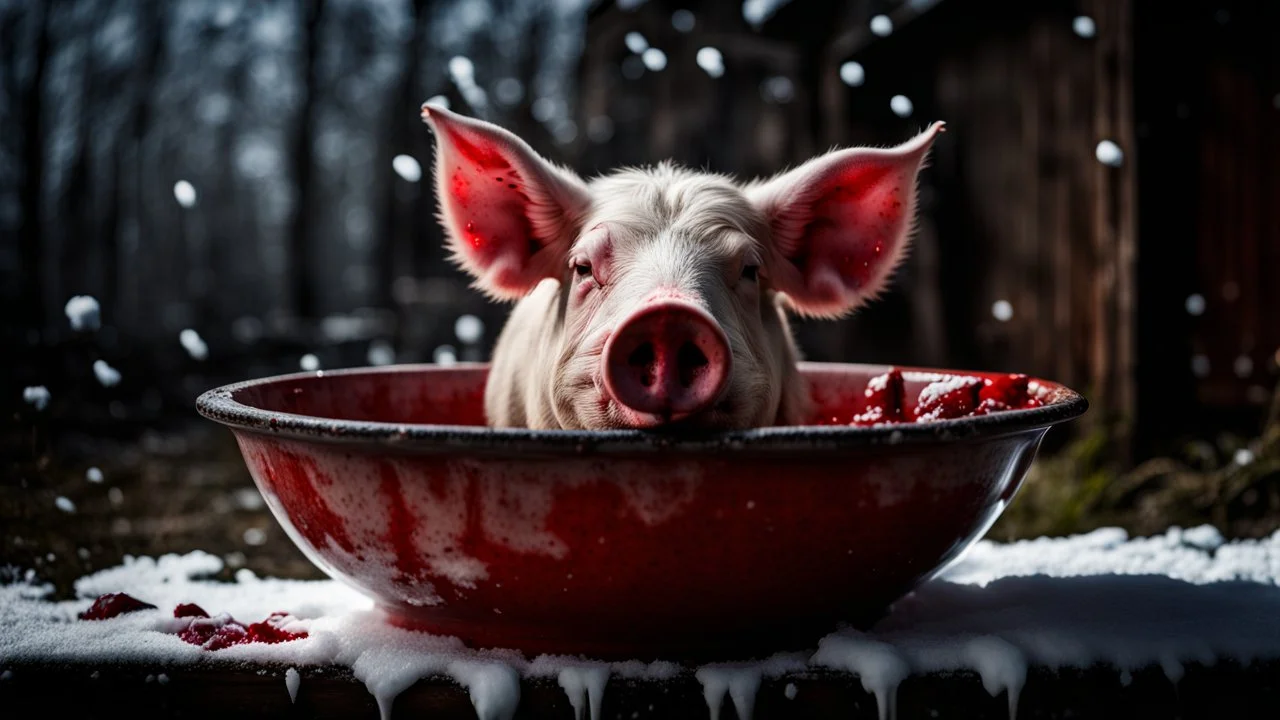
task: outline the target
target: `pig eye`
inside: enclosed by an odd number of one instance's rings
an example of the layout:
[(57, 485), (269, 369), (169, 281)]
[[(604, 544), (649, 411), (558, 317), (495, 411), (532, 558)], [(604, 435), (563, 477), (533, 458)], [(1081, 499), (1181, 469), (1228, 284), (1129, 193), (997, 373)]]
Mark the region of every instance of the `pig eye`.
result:
[(592, 275), (592, 267), (589, 263), (583, 262), (579, 262), (574, 265), (575, 274), (579, 277), (586, 277)]
[(759, 265), (745, 265), (742, 269), (741, 276), (743, 280), (755, 282), (758, 278), (759, 272)]

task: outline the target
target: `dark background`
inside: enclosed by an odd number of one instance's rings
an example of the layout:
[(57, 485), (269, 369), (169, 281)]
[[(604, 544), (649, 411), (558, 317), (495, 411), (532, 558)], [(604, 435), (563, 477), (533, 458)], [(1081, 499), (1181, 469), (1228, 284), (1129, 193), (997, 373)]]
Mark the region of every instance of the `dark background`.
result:
[[(442, 95), (454, 109), (508, 126), (550, 158), (588, 174), (665, 159), (747, 177), (774, 173), (839, 144), (897, 144), (939, 118), (950, 125), (922, 179), (921, 232), (889, 295), (847, 321), (801, 323), (796, 332), (808, 358), (1021, 371), (1065, 382), (1090, 397), (1090, 415), (1051, 436), (1024, 492), (992, 534), (1005, 538), (1118, 524), (1140, 533), (1211, 521), (1230, 535), (1260, 535), (1280, 527), (1280, 430), (1270, 409), (1280, 373), (1280, 3), (1266, 1), (1052, 0), (800, 0), (761, 2), (522, 0), (237, 1), (5, 0), (0, 3), (0, 446), (0, 559), (65, 579), (123, 554), (207, 549), (266, 572), (313, 574), (262, 507), (227, 433), (194, 416), (194, 396), (224, 382), (295, 370), (308, 353), (324, 368), (439, 358), (484, 359), (508, 308), (486, 302), (445, 259), (429, 178), (432, 137), (417, 116), (422, 101)], [(100, 301), (101, 329), (76, 333), (63, 310), (70, 297), (84, 294)], [(207, 358), (192, 357), (178, 341), (188, 327), (207, 342)], [(100, 358), (121, 372), (120, 384), (104, 388), (91, 368)], [(466, 314), (482, 321), (480, 339), (458, 338), (455, 321)], [(22, 401), (27, 386), (47, 386), (52, 400), (42, 411)], [(696, 60), (706, 46), (720, 52), (723, 73), (707, 72)], [(1105, 139), (1124, 152), (1117, 164), (1100, 163), (1095, 150)], [(877, 14), (893, 22), (888, 36), (870, 31)], [(905, 118), (890, 108), (898, 94), (913, 106)], [(195, 189), (195, 203), (179, 203), (181, 181)], [(103, 470), (104, 484), (84, 480), (90, 466)], [(73, 501), (74, 514), (56, 508), (59, 495)]]

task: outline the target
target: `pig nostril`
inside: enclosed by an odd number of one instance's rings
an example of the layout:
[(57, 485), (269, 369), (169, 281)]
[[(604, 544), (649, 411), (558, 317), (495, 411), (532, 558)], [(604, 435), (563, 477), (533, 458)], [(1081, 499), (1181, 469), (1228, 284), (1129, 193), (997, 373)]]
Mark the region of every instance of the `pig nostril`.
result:
[(640, 382), (645, 387), (651, 386), (654, 381), (654, 365), (656, 358), (654, 347), (651, 342), (644, 342), (631, 353), (628, 359), (629, 365), (640, 370)]
[(677, 356), (680, 383), (682, 387), (687, 388), (692, 386), (697, 376), (709, 365), (709, 361), (701, 349), (692, 342), (686, 342), (681, 347)]

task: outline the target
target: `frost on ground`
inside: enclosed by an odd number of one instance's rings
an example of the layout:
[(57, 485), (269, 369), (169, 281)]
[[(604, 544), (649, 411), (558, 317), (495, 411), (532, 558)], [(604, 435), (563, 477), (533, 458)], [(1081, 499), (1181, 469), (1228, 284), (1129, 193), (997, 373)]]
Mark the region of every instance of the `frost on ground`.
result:
[[(0, 587), (0, 672), (14, 662), (39, 661), (194, 663), (214, 659), (275, 663), (295, 670), (286, 674), (286, 688), (293, 694), (306, 667), (333, 663), (350, 667), (386, 711), (399, 693), (427, 675), (447, 675), (466, 687), (480, 718), (511, 718), (519, 704), (520, 676), (555, 678), (579, 716), (596, 718), (610, 676), (662, 680), (689, 671), (702, 683), (711, 715), (731, 702), (739, 717), (750, 718), (761, 679), (787, 677), (813, 666), (854, 673), (886, 718), (896, 706), (897, 686), (909, 675), (965, 669), (978, 673), (990, 695), (1006, 697), (1013, 715), (1030, 666), (1081, 667), (1101, 663), (1113, 666), (1122, 679), (1138, 668), (1157, 666), (1176, 684), (1186, 664), (1230, 658), (1244, 662), (1280, 656), (1280, 532), (1266, 539), (1228, 543), (1210, 526), (1132, 539), (1119, 529), (1106, 529), (1079, 536), (1000, 544), (982, 541), (943, 574), (900, 601), (889, 615), (868, 633), (837, 632), (821, 640), (813, 654), (780, 655), (755, 664), (717, 664), (683, 669), (671, 663), (612, 663), (544, 656), (529, 660), (512, 651), (472, 651), (454, 639), (406, 631), (390, 626), (369, 600), (336, 581), (300, 581), (260, 578), (243, 569), (230, 584), (201, 579), (220, 571), (222, 559), (204, 552), (134, 559), (78, 580), (76, 601), (49, 602), (50, 589), (32, 579)], [(294, 618), (288, 629), (307, 632), (306, 638), (275, 644), (245, 644), (209, 651), (183, 641), (174, 632), (173, 608), (192, 601), (216, 614), (255, 619), (282, 610)], [(75, 619), (97, 596), (120, 591), (157, 606), (101, 621)]]

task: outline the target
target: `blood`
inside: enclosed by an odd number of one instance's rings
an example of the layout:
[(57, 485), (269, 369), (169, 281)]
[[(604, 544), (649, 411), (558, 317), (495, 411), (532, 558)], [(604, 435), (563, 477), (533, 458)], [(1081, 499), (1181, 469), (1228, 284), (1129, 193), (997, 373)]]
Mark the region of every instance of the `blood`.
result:
[(1044, 403), (1029, 393), (1030, 378), (1022, 374), (1003, 375), (984, 379), (975, 377), (949, 376), (925, 388), (915, 406), (908, 413), (904, 378), (900, 370), (895, 368), (869, 380), (864, 391), (865, 403), (861, 411), (850, 417), (837, 414), (824, 416), (820, 424), (859, 426), (863, 427), (906, 422), (924, 423), (939, 420), (987, 415), (996, 412), (1039, 407)]
[[(216, 650), (231, 646), (255, 643), (277, 644), (307, 637), (307, 632), (295, 632), (283, 629), (290, 616), (283, 612), (274, 612), (262, 621), (246, 626), (228, 616), (213, 618), (200, 606), (192, 603), (184, 603), (176, 606), (173, 612), (174, 618), (190, 618), (190, 623), (175, 634), (186, 643), (200, 646), (207, 650)], [(98, 597), (90, 608), (78, 616), (82, 620), (102, 620), (145, 609), (156, 609), (155, 605), (144, 602), (124, 593), (111, 593)]]
[(95, 600), (91, 607), (79, 615), (80, 620), (103, 620), (146, 609), (155, 609), (156, 606), (142, 601), (124, 593), (111, 593), (102, 595)]
[(850, 424), (864, 426), (903, 421), (903, 408), (905, 391), (904, 379), (901, 372), (896, 368), (869, 381), (864, 393), (867, 400), (866, 407), (863, 413), (854, 416)]
[(208, 618), (209, 614), (199, 606), (192, 603), (185, 603), (177, 606), (174, 611), (174, 618), (181, 618), (190, 617), (197, 618)]
[(976, 378), (957, 378), (943, 381), (948, 389), (944, 392), (929, 392), (933, 386), (927, 387), (921, 394), (921, 399), (915, 409), (914, 414), (917, 421), (927, 421), (959, 418), (973, 414), (980, 402), (978, 395), (984, 383)]
[(275, 612), (264, 620), (247, 626), (233, 619), (210, 618), (206, 615), (194, 617), (189, 625), (177, 633), (178, 637), (189, 644), (201, 646), (205, 650), (217, 650), (232, 646), (258, 643), (269, 644), (277, 644), (307, 637), (307, 633), (287, 631), (282, 627), (290, 617), (284, 612)]

